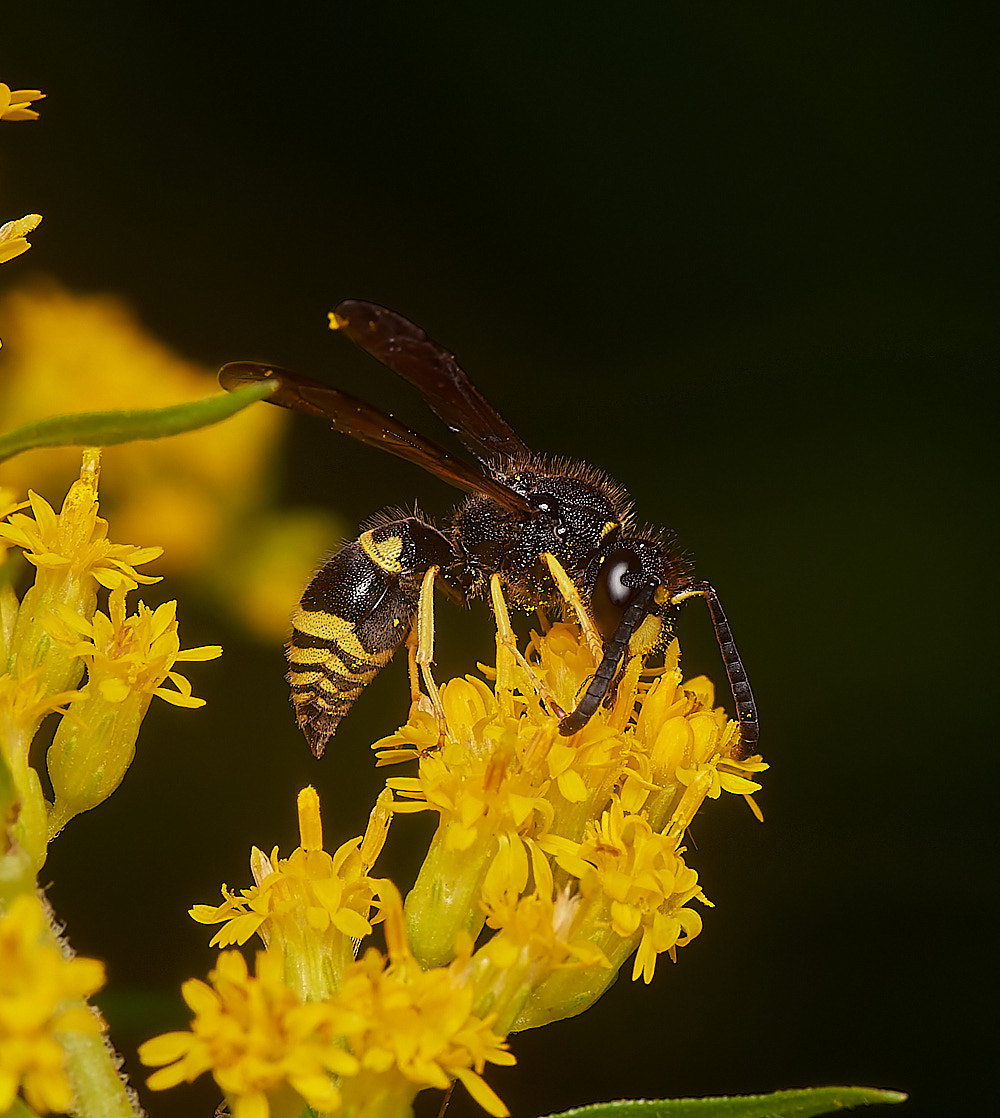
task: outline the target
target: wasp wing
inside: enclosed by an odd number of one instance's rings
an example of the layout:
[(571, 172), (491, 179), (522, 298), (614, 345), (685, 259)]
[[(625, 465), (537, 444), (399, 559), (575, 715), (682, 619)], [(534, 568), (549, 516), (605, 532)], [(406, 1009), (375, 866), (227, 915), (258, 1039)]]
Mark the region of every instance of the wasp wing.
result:
[(356, 300), (345, 300), (334, 309), (337, 326), (355, 343), (417, 388), (427, 405), (439, 416), (465, 447), (481, 461), (496, 455), (519, 457), (530, 455), (530, 451), (517, 434), (480, 393), (449, 351), (433, 340), (421, 329), (397, 313), (375, 304)]
[(335, 430), (407, 460), (461, 489), (485, 495), (512, 511), (522, 515), (536, 512), (525, 499), (462, 459), (456, 458), (443, 448), (420, 435), (381, 410), (329, 385), (279, 367), (250, 362), (233, 362), (220, 369), (219, 380), (223, 388), (232, 390), (246, 384), (277, 379), (279, 386), (266, 402), (323, 418), (330, 422)]

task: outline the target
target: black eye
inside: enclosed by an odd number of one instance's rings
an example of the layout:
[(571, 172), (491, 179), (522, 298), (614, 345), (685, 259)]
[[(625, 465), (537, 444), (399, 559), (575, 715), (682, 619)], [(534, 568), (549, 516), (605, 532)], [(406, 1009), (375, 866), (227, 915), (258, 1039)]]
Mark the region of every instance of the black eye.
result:
[(629, 604), (641, 588), (641, 579), (636, 586), (626, 585), (625, 578), (642, 573), (642, 566), (638, 556), (630, 550), (620, 548), (611, 551), (600, 568), (592, 596), (591, 609), (595, 625), (605, 640), (611, 639), (617, 629)]

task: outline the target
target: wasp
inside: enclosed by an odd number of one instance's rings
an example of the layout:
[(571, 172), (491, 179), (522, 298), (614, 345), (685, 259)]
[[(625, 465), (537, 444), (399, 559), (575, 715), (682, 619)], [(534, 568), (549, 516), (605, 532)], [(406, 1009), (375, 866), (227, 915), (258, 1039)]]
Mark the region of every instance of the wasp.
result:
[(309, 583), (294, 614), (288, 654), (291, 696), (299, 725), (317, 758), (362, 691), (417, 630), (416, 654), (434, 699), (428, 644), (433, 639), (432, 590), (435, 582), (465, 604), (497, 586), (518, 608), (551, 610), (561, 603), (574, 609), (597, 654), (598, 666), (570, 712), (549, 701), (564, 736), (580, 732), (603, 702), (610, 702), (628, 657), (651, 654), (667, 642), (670, 615), (682, 601), (697, 596), (706, 600), (726, 669), (741, 729), (740, 756), (751, 753), (759, 737), (755, 702), (718, 595), (710, 582), (695, 581), (688, 566), (664, 535), (636, 529), (627, 492), (586, 463), (544, 457), (532, 451), (484, 398), (450, 352), (401, 315), (367, 301), (347, 300), (337, 305), (330, 322), (357, 345), (412, 385), (476, 462), (456, 456), (375, 407), (329, 385), (282, 368), (243, 361), (225, 365), (218, 376), (227, 390), (262, 379), (278, 382), (267, 402), (326, 419), (338, 431), (409, 461), (470, 494), (443, 529), (415, 514), (386, 513), (329, 559)]

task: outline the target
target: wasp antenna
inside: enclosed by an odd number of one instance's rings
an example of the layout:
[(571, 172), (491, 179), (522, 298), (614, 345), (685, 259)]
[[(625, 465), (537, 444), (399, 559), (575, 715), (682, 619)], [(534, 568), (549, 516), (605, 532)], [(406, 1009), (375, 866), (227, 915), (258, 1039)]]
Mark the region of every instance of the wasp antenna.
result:
[(706, 601), (714, 627), (735, 705), (741, 734), (737, 757), (741, 759), (756, 751), (759, 734), (758, 716), (752, 692), (726, 616), (714, 587), (706, 581), (699, 581), (692, 584), (671, 599), (672, 604), (677, 605), (692, 596), (702, 596)]

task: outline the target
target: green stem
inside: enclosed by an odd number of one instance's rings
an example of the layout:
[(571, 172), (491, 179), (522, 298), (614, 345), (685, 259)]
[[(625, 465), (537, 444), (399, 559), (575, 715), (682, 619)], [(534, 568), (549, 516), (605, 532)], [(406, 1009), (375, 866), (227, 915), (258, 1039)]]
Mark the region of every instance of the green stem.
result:
[[(139, 1102), (137, 1094), (126, 1086), (118, 1071), (122, 1061), (107, 1039), (107, 1026), (97, 1009), (81, 999), (75, 1004), (86, 1006), (100, 1021), (101, 1033), (96, 1035), (73, 1031), (58, 1032), (57, 1038), (66, 1056), (66, 1070), (74, 1093), (75, 1107), (73, 1111), (75, 1118), (144, 1118), (145, 1113)], [(48, 917), (47, 938), (65, 955), (72, 958), (73, 952), (65, 938), (57, 930), (57, 921), (51, 906), (43, 899)]]
[(30, 449), (55, 446), (107, 446), (130, 441), (166, 437), (212, 424), (227, 418), (255, 401), (264, 399), (274, 391), (277, 381), (262, 381), (233, 391), (187, 403), (156, 409), (97, 412), (52, 417), (21, 427), (0, 437), (0, 461)]
[(67, 1071), (73, 1088), (76, 1105), (74, 1113), (78, 1118), (140, 1118), (144, 1113), (135, 1094), (128, 1089), (117, 1071), (119, 1058), (105, 1037), (75, 1032), (57, 1034), (67, 1058)]

